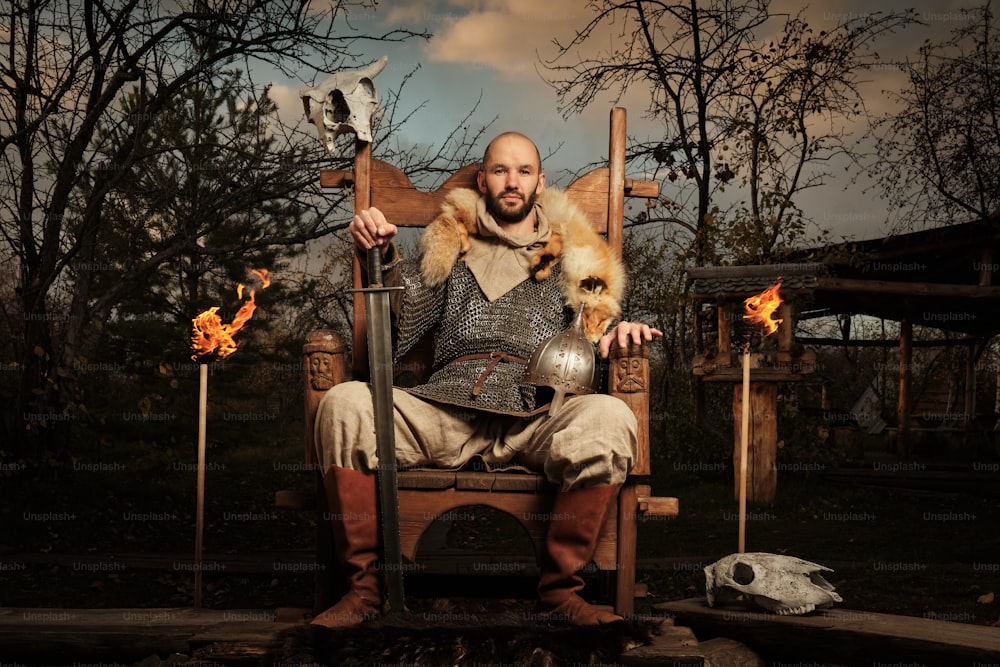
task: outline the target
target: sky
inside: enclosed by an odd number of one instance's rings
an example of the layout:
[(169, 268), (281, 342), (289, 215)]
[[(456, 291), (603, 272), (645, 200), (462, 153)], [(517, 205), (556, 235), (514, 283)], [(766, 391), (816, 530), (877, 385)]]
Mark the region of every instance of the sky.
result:
[[(532, 136), (544, 156), (556, 151), (544, 164), (551, 183), (567, 186), (565, 171), (607, 156), (608, 114), (617, 101), (609, 94), (602, 97), (581, 113), (564, 118), (558, 110), (557, 94), (544, 79), (544, 64), (558, 53), (553, 39), (566, 42), (593, 17), (584, 0), (397, 0), (379, 3), (377, 9), (352, 12), (350, 23), (361, 33), (376, 34), (399, 26), (433, 34), (429, 41), (414, 39), (402, 44), (368, 42), (357, 46), (365, 56), (358, 67), (387, 54), (390, 64), (374, 79), (378, 91), (394, 90), (419, 66), (406, 86), (399, 104), (403, 110), (423, 106), (396, 140), (405, 145), (440, 145), (448, 130), (456, 126), (482, 97), (473, 123), (483, 124), (497, 117), (488, 136), (513, 128)], [(877, 195), (863, 193), (863, 185), (853, 184), (842, 174), (818, 190), (811, 191), (798, 202), (817, 228), (829, 229), (834, 239), (879, 237), (889, 233), (887, 208)], [(880, 42), (877, 49), (885, 61), (912, 56), (926, 39), (939, 40), (970, 19), (969, 2), (919, 0), (907, 3), (879, 3), (879, 10), (914, 8), (925, 25), (912, 25)], [(872, 11), (871, 0), (834, 0), (810, 4), (805, 10), (811, 25), (817, 30)], [(629, 134), (640, 139), (662, 137), (662, 123), (642, 118), (648, 102), (648, 92), (637, 88), (616, 103), (628, 109)], [(898, 69), (888, 68), (867, 73), (864, 104), (874, 113), (889, 111), (887, 90), (897, 90), (903, 81)], [(282, 111), (301, 119), (300, 82), (276, 77), (272, 91)], [(772, 13), (795, 12), (800, 5), (785, 0), (771, 2)], [(303, 71), (301, 78), (309, 83), (315, 76)], [(661, 194), (670, 197), (669, 183), (662, 186)], [(613, 39), (610, 31), (600, 39)]]

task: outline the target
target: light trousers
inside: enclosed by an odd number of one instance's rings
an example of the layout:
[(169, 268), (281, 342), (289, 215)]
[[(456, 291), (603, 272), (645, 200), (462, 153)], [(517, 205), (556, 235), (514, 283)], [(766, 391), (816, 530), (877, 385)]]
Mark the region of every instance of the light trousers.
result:
[[(513, 463), (544, 474), (549, 481), (565, 491), (587, 487), (622, 483), (634, 464), (637, 448), (637, 424), (634, 414), (623, 401), (609, 395), (595, 394), (568, 397), (554, 417), (544, 414), (530, 419), (484, 412), (433, 402), (394, 387), (394, 415), (397, 464), (402, 467), (424, 466), (456, 470), (478, 455), (488, 465)], [(317, 453), (324, 470), (332, 465), (369, 472), (376, 471), (378, 464), (371, 393), (366, 382), (350, 381), (336, 385), (326, 393), (319, 405), (315, 428)]]

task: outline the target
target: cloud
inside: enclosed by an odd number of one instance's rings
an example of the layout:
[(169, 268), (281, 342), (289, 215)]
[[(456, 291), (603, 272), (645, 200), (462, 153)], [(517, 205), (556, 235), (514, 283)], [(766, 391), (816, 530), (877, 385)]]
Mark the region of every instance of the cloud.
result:
[(284, 83), (272, 81), (269, 93), (271, 98), (276, 104), (278, 108), (278, 116), (282, 122), (289, 126), (301, 126), (306, 122), (302, 100), (299, 94), (299, 88), (294, 88)]
[(551, 57), (557, 52), (551, 40), (558, 38), (567, 39), (590, 18), (590, 12), (582, 10), (578, 0), (557, 0), (544, 4), (531, 0), (488, 0), (479, 3), (461, 2), (449, 3), (437, 11), (424, 10), (422, 17), (434, 35), (426, 47), (426, 54), (432, 62), (457, 64), (472, 69), (483, 69), (500, 79), (509, 81), (535, 77), (539, 57)]

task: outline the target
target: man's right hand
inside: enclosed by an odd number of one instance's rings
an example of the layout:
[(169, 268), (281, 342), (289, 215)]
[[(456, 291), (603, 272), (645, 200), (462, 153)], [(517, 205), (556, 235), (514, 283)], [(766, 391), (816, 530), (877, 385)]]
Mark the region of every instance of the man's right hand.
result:
[(359, 211), (349, 223), (349, 230), (354, 240), (355, 245), (362, 253), (373, 247), (379, 247), (384, 256), (392, 238), (397, 234), (397, 227), (388, 222), (382, 212), (375, 207)]

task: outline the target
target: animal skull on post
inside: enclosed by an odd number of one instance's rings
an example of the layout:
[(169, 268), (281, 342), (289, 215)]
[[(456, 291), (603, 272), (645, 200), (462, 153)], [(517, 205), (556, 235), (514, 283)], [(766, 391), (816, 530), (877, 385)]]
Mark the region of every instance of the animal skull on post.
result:
[(334, 141), (340, 135), (352, 130), (360, 141), (372, 142), (371, 117), (378, 104), (378, 100), (372, 79), (384, 69), (389, 57), (384, 56), (367, 67), (361, 70), (336, 73), (317, 86), (300, 90), (306, 116), (317, 128), (320, 139), (331, 154), (334, 150)]
[(842, 602), (842, 598), (820, 573), (833, 571), (831, 569), (796, 557), (759, 552), (753, 553), (732, 554), (704, 568), (706, 579), (706, 597), (710, 607), (741, 595), (763, 608), (780, 615), (802, 615), (818, 609), (832, 606), (834, 602)]

